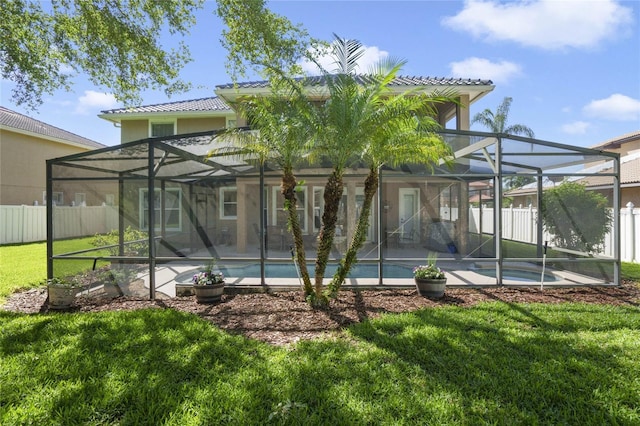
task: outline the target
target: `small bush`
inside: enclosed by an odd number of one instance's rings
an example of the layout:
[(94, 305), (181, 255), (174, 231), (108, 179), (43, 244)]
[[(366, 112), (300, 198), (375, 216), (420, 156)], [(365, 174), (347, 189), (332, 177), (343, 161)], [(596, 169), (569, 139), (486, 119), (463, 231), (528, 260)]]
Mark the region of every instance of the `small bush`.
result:
[[(148, 255), (148, 235), (146, 232), (131, 228), (129, 225), (125, 230), (124, 235), (124, 239), (125, 245), (124, 249), (126, 254), (133, 254), (139, 256), (144, 256)], [(103, 247), (107, 246), (110, 255), (117, 257), (119, 249), (118, 245), (119, 241), (119, 233), (116, 229), (106, 234), (96, 234), (91, 241), (91, 245), (98, 247)]]

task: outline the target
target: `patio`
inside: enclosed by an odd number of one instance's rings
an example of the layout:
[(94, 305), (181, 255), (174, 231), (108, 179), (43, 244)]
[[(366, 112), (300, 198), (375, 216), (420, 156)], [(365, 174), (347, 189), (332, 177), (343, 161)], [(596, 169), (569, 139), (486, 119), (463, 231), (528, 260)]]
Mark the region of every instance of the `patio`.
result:
[[(433, 171), (423, 165), (411, 164), (380, 170), (379, 191), (373, 205), (366, 245), (360, 250), (358, 266), (344, 285), (348, 288), (413, 288), (411, 269), (435, 254), (438, 264), (448, 272), (448, 286), (540, 285), (543, 263), (547, 273), (542, 281), (545, 286), (610, 285), (619, 284), (618, 157), (614, 154), (521, 137), (475, 132), (448, 131), (441, 134), (455, 153), (448, 167), (443, 160)], [(47, 161), (47, 200), (54, 200), (53, 193), (83, 193), (87, 206), (102, 210), (85, 219), (81, 206), (71, 210), (48, 202), (48, 276), (61, 276), (71, 269), (90, 270), (107, 263), (114, 269), (136, 266), (135, 273), (111, 274), (123, 289), (131, 281), (142, 280), (152, 300), (158, 292), (174, 297), (176, 277), (206, 264), (214, 257), (227, 276), (229, 290), (298, 288), (299, 282), (292, 260), (278, 169), (269, 163), (259, 167), (235, 153), (211, 158), (207, 153), (221, 146), (214, 131), (163, 138), (153, 138)], [(506, 179), (522, 175), (540, 183), (536, 198), (543, 199), (542, 180), (560, 181), (597, 176), (609, 199), (612, 216), (613, 256), (602, 256), (551, 246), (552, 256), (544, 257), (545, 234), (541, 221), (534, 218), (525, 226), (532, 231), (534, 243), (521, 243), (504, 237), (502, 211)], [(315, 237), (320, 228), (326, 168), (310, 165), (296, 171), (299, 182), (299, 219), (304, 229), (306, 258), (312, 267), (315, 257)], [(363, 199), (363, 181), (366, 171), (355, 164), (345, 176), (345, 190), (339, 214), (338, 231), (332, 254), (335, 267), (352, 235)], [(145, 232), (144, 250), (128, 250), (134, 242), (124, 239), (127, 228)], [(89, 237), (110, 232), (118, 235), (114, 246), (92, 246)], [(70, 238), (88, 239), (81, 250), (65, 251), (63, 242)], [(585, 172), (585, 166), (604, 164), (612, 167), (594, 167), (592, 175)], [(579, 216), (571, 220), (580, 228)]]

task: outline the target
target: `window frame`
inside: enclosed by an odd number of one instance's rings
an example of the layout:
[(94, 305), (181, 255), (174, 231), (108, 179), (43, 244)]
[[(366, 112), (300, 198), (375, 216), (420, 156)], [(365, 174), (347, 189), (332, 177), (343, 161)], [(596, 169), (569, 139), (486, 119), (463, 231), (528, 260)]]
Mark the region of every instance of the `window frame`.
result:
[[(53, 205), (64, 205), (64, 192), (58, 191), (53, 191), (52, 194), (52, 201)], [(47, 205), (47, 192), (43, 190), (43, 205)]]
[[(165, 224), (165, 229), (168, 231), (175, 231), (180, 232), (182, 229), (182, 188), (176, 187), (164, 188), (165, 193), (170, 192), (175, 192), (178, 203), (177, 207), (168, 208), (165, 204), (165, 211), (162, 210), (162, 201), (159, 197), (159, 205), (157, 210), (154, 205), (154, 211), (156, 210), (160, 213), (155, 217), (159, 220), (156, 221), (154, 231), (160, 231), (165, 217), (170, 216), (165, 213), (168, 211), (178, 211), (178, 223), (177, 227), (173, 226), (166, 226), (169, 224)], [(145, 225), (148, 214), (145, 210), (148, 210), (144, 203), (146, 197), (148, 205), (148, 188), (139, 188), (139, 226), (141, 230), (148, 231), (148, 226)], [(163, 192), (162, 188), (154, 188), (154, 193), (159, 194), (160, 198), (162, 196)]]
[[(219, 220), (237, 220), (238, 195), (237, 186), (224, 186), (219, 188)], [(235, 204), (236, 208), (236, 215), (225, 215), (225, 206), (228, 204)], [(225, 200), (224, 196), (226, 192), (235, 192), (236, 196), (236, 201), (227, 203)]]
[(177, 133), (177, 120), (173, 119), (160, 119), (156, 120), (149, 120), (148, 123), (148, 134), (150, 138), (160, 137), (164, 137), (162, 136), (154, 136), (153, 133), (153, 125), (160, 124), (172, 124), (173, 126), (173, 134), (171, 135), (164, 135), (167, 136), (175, 136)]

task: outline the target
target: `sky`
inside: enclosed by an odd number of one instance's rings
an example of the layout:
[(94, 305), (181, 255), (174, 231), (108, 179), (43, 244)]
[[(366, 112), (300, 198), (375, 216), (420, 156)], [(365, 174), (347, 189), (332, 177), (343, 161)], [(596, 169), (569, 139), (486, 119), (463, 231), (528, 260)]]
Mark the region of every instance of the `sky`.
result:
[[(298, 1), (268, 1), (268, 9), (303, 27), (315, 38), (331, 41), (334, 33), (343, 38), (358, 39), (367, 49), (359, 68), (364, 72), (378, 59), (388, 57), (407, 60), (401, 75), (485, 79), (493, 80), (496, 89), (471, 106), (471, 116), (488, 109), (494, 112), (506, 96), (513, 98), (507, 124), (521, 124), (530, 127), (538, 139), (578, 146), (589, 147), (640, 129), (640, 1), (588, 0), (531, 0), (518, 2), (490, 0), (444, 1)], [(106, 145), (116, 145), (120, 142), (119, 129), (97, 116), (102, 110), (122, 107), (105, 88), (93, 86), (81, 75), (77, 75), (72, 92), (59, 91), (46, 97), (36, 113), (15, 105), (10, 98), (12, 83), (2, 80), (1, 101), (3, 106)], [(193, 90), (169, 98), (161, 91), (143, 92), (143, 105), (214, 96), (215, 85), (231, 82), (224, 65), (226, 54), (220, 43), (222, 24), (214, 13), (215, 3), (209, 0), (197, 16), (197, 23), (185, 41), (189, 46), (194, 60), (186, 65), (181, 74), (183, 79), (192, 83)], [(479, 124), (473, 124), (471, 130), (488, 130)], [(176, 40), (162, 40), (173, 45)]]

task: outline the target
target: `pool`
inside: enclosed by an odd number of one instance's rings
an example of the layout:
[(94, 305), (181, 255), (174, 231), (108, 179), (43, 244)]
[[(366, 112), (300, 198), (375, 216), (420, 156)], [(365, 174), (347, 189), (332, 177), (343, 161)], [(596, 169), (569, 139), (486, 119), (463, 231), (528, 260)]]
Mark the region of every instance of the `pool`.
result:
[[(522, 269), (505, 268), (502, 272), (503, 280), (507, 280), (525, 282), (541, 282), (541, 271)], [(496, 268), (484, 268), (480, 267), (478, 268), (472, 268), (469, 270), (488, 277), (496, 277)], [(544, 282), (555, 282), (561, 279), (551, 272), (545, 272), (544, 277)]]
[[(218, 269), (227, 277), (260, 278), (260, 264), (252, 264), (241, 266), (222, 266)], [(267, 264), (265, 267), (265, 278), (298, 278), (298, 274), (293, 264)], [(360, 264), (353, 267), (348, 277), (351, 278), (378, 278), (378, 264)], [(400, 265), (385, 265), (383, 270), (385, 278), (413, 278), (412, 267)], [(190, 283), (194, 274), (198, 272), (198, 268), (193, 269), (179, 274), (173, 279), (178, 283)], [(334, 264), (326, 266), (325, 277), (332, 277), (338, 266)], [(312, 275), (316, 264), (308, 264), (307, 267)]]

